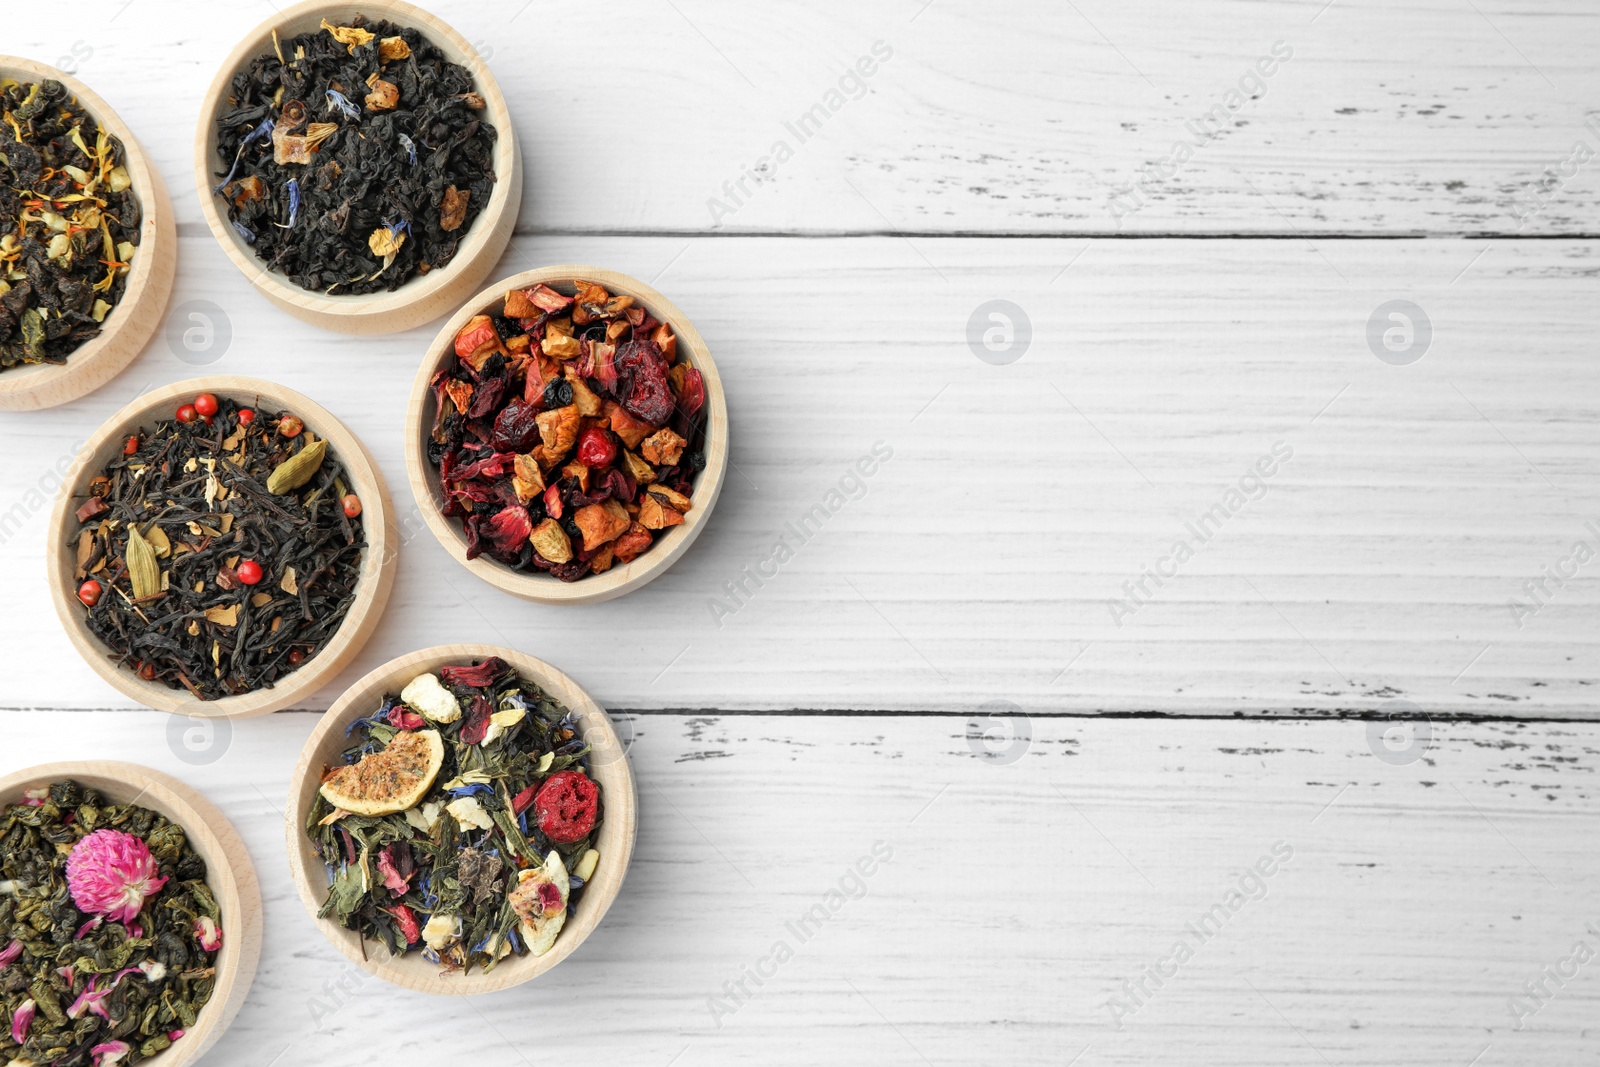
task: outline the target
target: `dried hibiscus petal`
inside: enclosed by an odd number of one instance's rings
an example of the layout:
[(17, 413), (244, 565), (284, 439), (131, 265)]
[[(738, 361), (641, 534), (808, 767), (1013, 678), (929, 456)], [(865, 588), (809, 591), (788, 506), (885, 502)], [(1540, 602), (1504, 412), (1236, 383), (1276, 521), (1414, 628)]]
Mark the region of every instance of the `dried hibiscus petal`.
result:
[(446, 685), (482, 688), (489, 686), (506, 670), (506, 664), (501, 658), (490, 656), (475, 666), (442, 666), (439, 672), (442, 680)]
[(614, 362), (619, 380), (619, 391), (623, 391), (622, 405), (629, 413), (654, 427), (662, 425), (673, 413), (674, 399), (667, 380), (666, 364), (659, 348), (649, 340), (632, 340), (617, 349)]
[(489, 519), (482, 528), (482, 535), (489, 540), (491, 551), (498, 556), (514, 558), (520, 553), (522, 544), (527, 542), (532, 531), (532, 523), (526, 508), (519, 505), (512, 505), (502, 509)]
[(481, 695), (474, 695), (467, 709), (465, 719), (460, 729), (459, 738), (461, 743), (469, 745), (479, 744), (486, 735), (493, 712), (493, 706), (487, 698)]

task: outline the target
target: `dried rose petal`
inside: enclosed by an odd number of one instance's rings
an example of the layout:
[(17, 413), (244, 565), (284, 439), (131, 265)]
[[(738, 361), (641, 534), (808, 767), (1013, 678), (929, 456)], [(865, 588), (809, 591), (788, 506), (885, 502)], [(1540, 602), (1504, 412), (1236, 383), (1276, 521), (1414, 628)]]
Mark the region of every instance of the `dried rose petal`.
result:
[(507, 669), (505, 662), (499, 658), (491, 656), (474, 666), (443, 666), (439, 671), (442, 681), (447, 685), (481, 688), (488, 686)]
[(35, 1017), (37, 1010), (36, 1002), (31, 998), (24, 1001), (14, 1012), (11, 1023), (11, 1035), (14, 1043), (20, 1045), (25, 1042), (32, 1022)]

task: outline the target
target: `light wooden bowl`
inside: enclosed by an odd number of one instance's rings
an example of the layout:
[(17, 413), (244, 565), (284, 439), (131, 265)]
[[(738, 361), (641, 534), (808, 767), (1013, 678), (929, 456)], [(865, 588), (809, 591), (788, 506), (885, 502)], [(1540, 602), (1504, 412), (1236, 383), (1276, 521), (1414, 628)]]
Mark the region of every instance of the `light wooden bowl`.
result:
[[(47, 535), (47, 577), (56, 611), (74, 647), (102, 678), (125, 695), (157, 710), (203, 717), (247, 718), (294, 706), (335, 676), (360, 650), (377, 626), (391, 591), (399, 542), (392, 503), (380, 470), (360, 441), (326, 410), (299, 393), (268, 381), (234, 376), (210, 376), (175, 383), (140, 396), (105, 422), (80, 452), (55, 502)], [(146, 681), (110, 660), (110, 650), (86, 628), (84, 608), (76, 598), (76, 508), (86, 494), (87, 483), (117, 456), (130, 433), (171, 416), (176, 406), (205, 391), (253, 407), (293, 412), (328, 445), (346, 469), (351, 490), (361, 498), (367, 547), (354, 602), (331, 642), (273, 687), (211, 701), (199, 700), (186, 690), (174, 690), (157, 681)]]
[(83, 344), (58, 365), (32, 365), (0, 371), (0, 410), (29, 410), (50, 407), (74, 400), (106, 384), (137, 356), (162, 321), (173, 283), (178, 247), (172, 207), (158, 171), (151, 165), (133, 134), (101, 98), (76, 79), (48, 65), (17, 57), (0, 56), (0, 76), (30, 83), (46, 79), (58, 80), (110, 134), (122, 142), (126, 164), (141, 211), (140, 242), (120, 300), (106, 317), (100, 335)]
[(25, 790), (39, 788), (70, 778), (116, 802), (137, 804), (158, 812), (180, 825), (197, 853), (207, 863), (207, 881), (222, 911), (223, 943), (216, 960), (216, 980), (212, 996), (199, 1012), (196, 1025), (166, 1050), (142, 1062), (150, 1067), (180, 1067), (198, 1060), (221, 1037), (242, 1007), (256, 974), (263, 940), (263, 907), (256, 872), (245, 845), (224, 815), (206, 798), (177, 779), (141, 765), (117, 761), (69, 761), (36, 766), (0, 777), (0, 804), (18, 803)]
[[(371, 0), (365, 3), (306, 1), (284, 9), (252, 30), (223, 62), (205, 96), (195, 140), (195, 179), (202, 209), (211, 230), (229, 259), (268, 299), (296, 317), (323, 328), (348, 334), (375, 335), (406, 330), (444, 315), (481, 284), (498, 261), (512, 235), (522, 198), (522, 166), (515, 131), (502, 93), (485, 60), (458, 32), (429, 12), (400, 0)], [(232, 79), (257, 56), (272, 51), (274, 30), (281, 41), (318, 28), (322, 20), (345, 26), (357, 12), (374, 21), (381, 18), (418, 30), (451, 61), (469, 69), (486, 104), (484, 119), (495, 128), (494, 166), (496, 178), (493, 193), (446, 267), (415, 276), (394, 291), (359, 295), (327, 295), (307, 291), (266, 267), (228, 222), (211, 191), (218, 179), (216, 119), (228, 110)]]
[[(392, 660), (361, 678), (330, 707), (308, 739), (293, 774), (286, 809), (286, 839), (291, 875), (306, 909), (322, 932), (351, 962), (386, 981), (411, 990), (440, 995), (467, 995), (502, 991), (540, 976), (571, 955), (598, 925), (618, 895), (631, 862), (637, 831), (637, 793), (627, 754), (604, 710), (569, 676), (541, 660), (514, 650), (475, 644), (430, 647)], [(492, 971), (445, 974), (417, 952), (393, 958), (381, 942), (362, 943), (360, 935), (329, 918), (316, 918), (329, 890), (326, 868), (303, 829), (327, 766), (343, 766), (342, 753), (350, 743), (345, 731), (355, 720), (373, 714), (387, 694), (398, 694), (413, 677), (449, 665), (464, 665), (492, 656), (498, 656), (580, 718), (580, 734), (591, 743), (590, 771), (601, 787), (602, 823), (594, 846), (600, 854), (599, 864), (575, 910), (545, 956), (506, 957)]]
[[(661, 574), (686, 553), (706, 525), (720, 493), (728, 463), (729, 424), (723, 386), (706, 343), (685, 314), (652, 287), (618, 272), (587, 266), (557, 265), (526, 271), (499, 281), (476, 295), (442, 327), (421, 363), (409, 401), (406, 431), (406, 462), (413, 494), (433, 534), (453, 558), (492, 586), (524, 599), (547, 604), (580, 604), (606, 601), (635, 590)], [(506, 292), (543, 282), (570, 295), (573, 279), (592, 280), (614, 294), (630, 295), (657, 319), (671, 325), (677, 336), (679, 355), (701, 371), (706, 391), (705, 469), (695, 478), (691, 508), (682, 524), (671, 529), (631, 563), (616, 563), (609, 571), (567, 583), (545, 573), (522, 572), (484, 556), (467, 560), (467, 535), (460, 521), (443, 515), (437, 468), (428, 461), (427, 446), (437, 409), (430, 383), (436, 371), (454, 359), (454, 335), (476, 314), (498, 312)]]

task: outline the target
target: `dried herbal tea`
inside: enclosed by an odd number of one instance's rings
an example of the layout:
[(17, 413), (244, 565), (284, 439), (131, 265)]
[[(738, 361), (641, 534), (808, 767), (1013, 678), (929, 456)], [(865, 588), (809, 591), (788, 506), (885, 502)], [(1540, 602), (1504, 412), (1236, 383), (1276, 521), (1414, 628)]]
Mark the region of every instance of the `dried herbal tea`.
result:
[(415, 951), (449, 971), (492, 968), (509, 955), (542, 955), (550, 949), (601, 859), (591, 843), (601, 822), (600, 785), (588, 774), (588, 747), (571, 712), (499, 658), (464, 666), (448, 666), (412, 679), (398, 695), (387, 695), (372, 716), (353, 722), (343, 765), (327, 769), (304, 827), (329, 871), (330, 889), (320, 912), (399, 955)]
[(493, 192), (495, 128), (483, 119), (484, 103), (467, 68), (447, 61), (440, 50), (415, 29), (356, 16), (351, 26), (335, 26), (324, 20), (320, 30), (279, 42), (233, 78), (229, 110), (218, 119), (218, 183), (211, 193), (223, 199), (228, 221), (268, 267), (305, 289), (327, 293), (362, 294), (395, 289), (415, 275), (446, 266)]
[(365, 545), (359, 498), (353, 495), (339, 458), (295, 415), (251, 409), (207, 393), (179, 407), (174, 416), (128, 437), (121, 452), (88, 486), (88, 495), (77, 509), (76, 595), (87, 611), (87, 625), (120, 665), (144, 677), (210, 701), (270, 686), (325, 647), (354, 603)]
[(206, 864), (189, 843), (184, 829), (154, 810), (113, 802), (72, 780), (27, 792), (22, 802), (0, 808), (0, 998), (8, 1025), (0, 1036), (0, 1054), (9, 1064), (130, 1065), (155, 1055), (182, 1038), (213, 994), (217, 956), (224, 938), (220, 908), (206, 880)]
[(130, 266), (137, 249), (142, 215), (125, 163), (124, 145), (88, 114), (57, 80), (25, 83), (0, 79), (0, 237), (0, 371), (25, 364), (64, 363), (71, 352), (101, 333), (102, 324), (123, 295)]
[(628, 296), (614, 296), (596, 283), (577, 280), (571, 296), (543, 284), (507, 293), (499, 315), (477, 315), (454, 337), (455, 358), (432, 379), (437, 411), (426, 452), (439, 473), (444, 515), (461, 517), (468, 540), (467, 558), (486, 555), (518, 570), (547, 572), (566, 582), (603, 572), (648, 550), (658, 535), (683, 522), (692, 506), (694, 476), (705, 467), (705, 385), (700, 371), (678, 357), (676, 334)]

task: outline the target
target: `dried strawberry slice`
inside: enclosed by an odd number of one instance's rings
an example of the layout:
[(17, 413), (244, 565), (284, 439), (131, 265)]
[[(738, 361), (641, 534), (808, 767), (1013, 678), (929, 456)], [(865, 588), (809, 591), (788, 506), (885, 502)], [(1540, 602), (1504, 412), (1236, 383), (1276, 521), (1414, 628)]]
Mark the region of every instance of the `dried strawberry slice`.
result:
[(415, 944), (421, 937), (420, 928), (416, 917), (411, 908), (405, 905), (399, 905), (390, 909), (384, 909), (395, 918), (407, 945)]
[(593, 781), (579, 771), (565, 770), (552, 775), (539, 790), (535, 797), (534, 808), (539, 828), (550, 841), (559, 844), (570, 844), (578, 841), (590, 833), (598, 815), (599, 788)]

